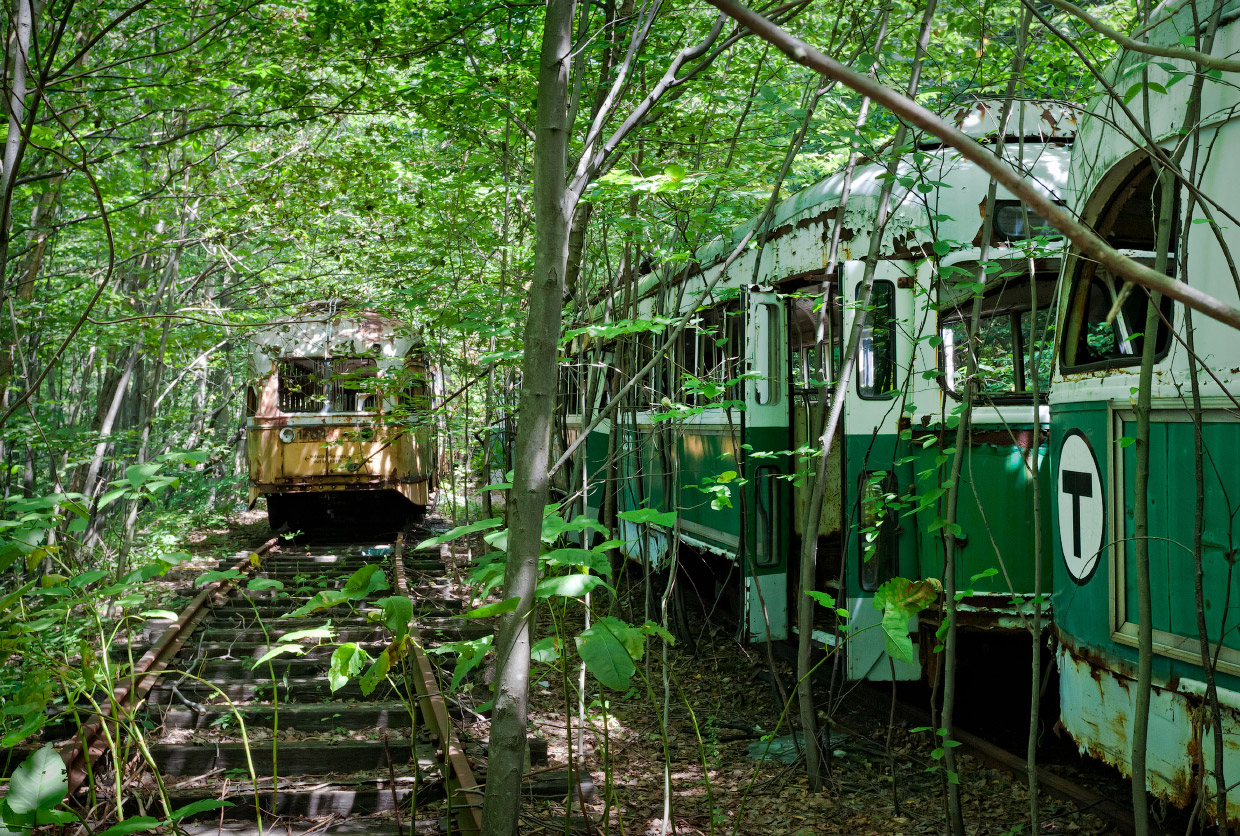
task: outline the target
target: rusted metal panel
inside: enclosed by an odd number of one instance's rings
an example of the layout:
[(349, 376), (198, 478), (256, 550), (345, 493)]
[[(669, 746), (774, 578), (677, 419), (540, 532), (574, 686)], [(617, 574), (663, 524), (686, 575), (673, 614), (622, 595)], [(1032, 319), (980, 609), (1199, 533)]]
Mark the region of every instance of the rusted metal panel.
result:
[[(1061, 723), (1083, 752), (1114, 766), (1126, 775), (1131, 775), (1131, 733), (1137, 690), (1134, 678), (1111, 667), (1106, 657), (1090, 654), (1062, 640), (1057, 654), (1060, 677)], [(1198, 774), (1207, 774), (1207, 788), (1212, 788), (1213, 734), (1205, 729), (1208, 725), (1203, 696), (1165, 682), (1154, 686), (1151, 699), (1147, 754), (1147, 783), (1150, 792), (1183, 808), (1193, 804)], [(1232, 700), (1222, 701), (1225, 745), (1225, 777), (1240, 774), (1240, 712)], [(1240, 823), (1240, 797), (1228, 796), (1227, 820), (1234, 825)], [(1211, 796), (1204, 805), (1211, 814), (1216, 816)]]
[[(818, 537), (836, 535), (840, 532), (842, 519), (842, 500), (841, 463), (842, 439), (838, 433), (833, 441), (831, 450), (828, 456), (824, 495), (819, 518)], [(809, 501), (809, 486), (807, 478), (794, 482), (794, 530), (797, 535), (803, 535), (805, 530), (806, 508)], [(793, 419), (794, 449), (813, 446), (808, 438), (807, 426), (809, 409), (793, 408)], [(818, 459), (811, 459), (807, 466), (817, 469)]]

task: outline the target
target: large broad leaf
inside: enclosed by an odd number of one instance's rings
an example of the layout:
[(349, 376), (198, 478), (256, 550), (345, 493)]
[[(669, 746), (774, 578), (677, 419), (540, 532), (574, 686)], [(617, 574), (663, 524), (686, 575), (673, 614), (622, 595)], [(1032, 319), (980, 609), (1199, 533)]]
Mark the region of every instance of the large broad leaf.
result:
[(449, 692), (454, 691), (466, 675), (483, 661), (493, 642), (493, 635), (489, 635), (473, 640), (447, 643), (434, 648), (428, 648), (427, 653), (445, 654), (454, 652), (458, 654), (457, 661), (449, 687)]
[(176, 822), (193, 815), (203, 812), (236, 806), (231, 802), (222, 799), (209, 798), (196, 801), (175, 810), (168, 816), (171, 821)]
[(547, 636), (535, 643), (531, 648), (531, 660), (538, 663), (551, 664), (559, 661), (561, 653), (561, 644), (558, 636)]
[(520, 603), (520, 597), (513, 597), (502, 601), (480, 607), (463, 614), (463, 618), (482, 618), (498, 615), (516, 610)]
[(617, 515), (620, 519), (637, 524), (653, 524), (670, 528), (676, 524), (676, 512), (660, 512), (647, 508), (621, 512)]
[(576, 637), (577, 650), (588, 670), (603, 686), (619, 691), (627, 690), (636, 668), (633, 659), (610, 625), (601, 622), (593, 625)]
[(606, 555), (596, 550), (577, 548), (560, 548), (547, 553), (540, 558), (549, 566), (582, 566), (602, 575), (610, 576), (612, 569), (609, 561)]
[(12, 811), (20, 815), (49, 810), (63, 802), (68, 794), (67, 772), (61, 757), (49, 744), (33, 753), (22, 762), (12, 774), (6, 801)]
[(388, 648), (384, 650), (359, 680), (360, 687), (364, 696), (370, 696), (380, 682), (384, 681), (391, 667), (391, 656)]
[(535, 594), (539, 599), (557, 595), (565, 597), (579, 597), (584, 595), (600, 585), (607, 586), (602, 578), (595, 575), (579, 574), (548, 578), (538, 583)]
[(382, 608), (382, 619), (384, 625), (398, 641), (407, 634), (409, 625), (412, 620), (414, 607), (411, 599), (404, 596), (393, 596), (374, 602)]
[(209, 571), (201, 575), (195, 580), (194, 585), (196, 587), (209, 583), (227, 580), (231, 581), (241, 577), (241, 573), (235, 569), (230, 568), (226, 570)]
[(356, 643), (346, 643), (338, 647), (333, 653), (328, 674), (329, 684), (331, 691), (335, 692), (345, 685), (352, 678), (358, 675), (362, 670), (366, 662), (370, 661), (368, 654)]
[(388, 589), (388, 583), (382, 566), (374, 564), (367, 564), (356, 571), (351, 575), (344, 588), (344, 593), (359, 597), (363, 597), (377, 591)]
[(148, 464), (132, 465), (126, 468), (124, 481), (128, 483), (131, 487), (137, 488), (141, 486), (153, 477), (161, 470), (162, 465), (158, 463), (146, 463)]
[(281, 590), (285, 587), (281, 581), (271, 578), (252, 578), (247, 585), (247, 590), (252, 591)]
[(313, 639), (315, 640), (328, 639), (335, 635), (335, 628), (329, 623), (317, 627), (309, 628), (290, 632), (284, 635), (281, 640), (283, 642), (295, 642)]
[(462, 536), (476, 532), (494, 529), (503, 524), (503, 518), (493, 518), (454, 528), (443, 534), (420, 542), (414, 549), (418, 550), (441, 545)]
[(158, 819), (148, 816), (133, 816), (103, 831), (95, 836), (125, 836), (134, 833), (156, 829), (163, 823)]
[(300, 645), (294, 644), (278, 644), (270, 649), (261, 657), (252, 664), (253, 669), (281, 655), (287, 654), (300, 655), (304, 654), (304, 650)]
[(882, 624), (887, 652), (893, 659), (906, 662), (914, 661), (912, 642), (909, 633), (909, 619), (933, 603), (941, 590), (941, 584), (934, 578), (918, 581), (897, 577), (889, 580), (880, 586), (874, 595), (873, 606), (883, 611)]
[(304, 616), (354, 600), (354, 596), (350, 593), (340, 590), (325, 590), (317, 593), (304, 604), (292, 612), (284, 614), (280, 618), (295, 618)]

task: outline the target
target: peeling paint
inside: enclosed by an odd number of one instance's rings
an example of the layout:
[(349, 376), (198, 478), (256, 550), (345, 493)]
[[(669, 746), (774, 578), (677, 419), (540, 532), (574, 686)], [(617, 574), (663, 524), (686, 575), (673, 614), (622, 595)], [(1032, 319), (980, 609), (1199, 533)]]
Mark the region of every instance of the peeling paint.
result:
[[(1131, 777), (1131, 718), (1135, 710), (1136, 690), (1132, 678), (1109, 667), (1102, 655), (1075, 646), (1063, 635), (1056, 657), (1060, 675), (1061, 724), (1084, 753), (1103, 761)], [(1147, 753), (1147, 780), (1149, 792), (1180, 807), (1189, 807), (1194, 803), (1198, 774), (1206, 774), (1206, 798), (1203, 806), (1216, 822), (1218, 817), (1213, 802), (1213, 730), (1201, 695), (1162, 683), (1152, 687)], [(1224, 702), (1222, 708), (1224, 730), (1225, 776), (1240, 775), (1240, 745), (1236, 745), (1240, 727), (1240, 711)], [(1229, 825), (1240, 825), (1240, 800), (1234, 793), (1228, 796), (1226, 816)]]

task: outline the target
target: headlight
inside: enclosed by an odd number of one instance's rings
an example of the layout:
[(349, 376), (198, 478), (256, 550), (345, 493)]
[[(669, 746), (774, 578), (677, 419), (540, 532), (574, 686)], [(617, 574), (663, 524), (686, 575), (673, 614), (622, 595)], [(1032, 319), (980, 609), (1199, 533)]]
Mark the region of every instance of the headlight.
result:
[(281, 442), (286, 443), (292, 443), (296, 437), (296, 433), (294, 429), (290, 427), (285, 427), (280, 430), (278, 436)]

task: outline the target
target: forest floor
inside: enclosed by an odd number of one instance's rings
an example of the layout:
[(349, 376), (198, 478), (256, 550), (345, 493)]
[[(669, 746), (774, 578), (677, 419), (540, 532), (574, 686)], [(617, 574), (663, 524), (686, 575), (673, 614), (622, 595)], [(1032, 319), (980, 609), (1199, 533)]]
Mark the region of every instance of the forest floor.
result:
[[(946, 832), (945, 784), (931, 751), (937, 746), (930, 734), (897, 717), (892, 729), (888, 687), (854, 683), (847, 688), (830, 720), (829, 773), (822, 792), (810, 793), (804, 765), (788, 732), (796, 711), (795, 700), (785, 716), (764, 647), (737, 642), (734, 626), (706, 621), (701, 611), (688, 619), (693, 648), (681, 644), (669, 650), (665, 666), (654, 641), (628, 694), (608, 693), (606, 715), (593, 690), (581, 739), (594, 790), (585, 807), (590, 816), (589, 826), (580, 818), (580, 804), (574, 804), (574, 834), (608, 833), (615, 834), (662, 834), (666, 782), (670, 782), (673, 828), (679, 834), (756, 836), (828, 834), (905, 836)], [(978, 834), (1018, 833), (1027, 830), (1029, 799), (1026, 783), (961, 753), (958, 764), (968, 832)], [(563, 674), (536, 666), (532, 679), (530, 718), (532, 733), (547, 740), (551, 769), (569, 765), (568, 739), (578, 742), (579, 711), (575, 694), (576, 669), (569, 672), (573, 705), (565, 706)], [(1042, 793), (1043, 833), (1106, 834), (1116, 832), (1109, 822)], [(543, 801), (527, 806), (526, 833), (564, 833), (565, 804)], [(795, 665), (777, 657), (773, 666), (784, 683), (795, 683)], [(640, 582), (620, 586), (621, 605), (642, 595)], [(487, 737), (485, 721), (465, 729), (471, 737)], [(490, 698), (484, 685), (474, 690), (479, 701)], [(631, 624), (643, 621), (631, 612), (620, 612)], [(661, 736), (662, 717), (667, 716), (666, 747)], [(573, 761), (582, 759), (574, 744)]]
[[(849, 686), (830, 720), (829, 772), (822, 793), (810, 793), (804, 767), (788, 733), (796, 702), (784, 717), (764, 647), (739, 643), (733, 626), (705, 620), (700, 609), (688, 619), (693, 641), (669, 649), (665, 667), (657, 641), (652, 643), (628, 694), (609, 692), (601, 698), (592, 682), (582, 744), (591, 782), (586, 782), (588, 823), (580, 816), (580, 803), (573, 804), (573, 834), (661, 834), (666, 782), (670, 785), (675, 834), (753, 834), (757, 836), (827, 834), (904, 836), (945, 832), (943, 772), (931, 772), (933, 739), (898, 717), (889, 735), (890, 692), (869, 685)], [(958, 760), (968, 831), (977, 834), (1007, 834), (1028, 820), (1028, 792), (1024, 783), (963, 753)], [(577, 670), (569, 669), (570, 705), (566, 705), (563, 675), (554, 668), (534, 666), (531, 685), (531, 735), (546, 739), (550, 764), (530, 770), (545, 774), (570, 763), (568, 739), (578, 740)], [(265, 539), (267, 522), (261, 512), (243, 512), (224, 525), (188, 534), (184, 547), (197, 557), (230, 556)], [(1044, 794), (1042, 799), (1043, 833), (1105, 834), (1115, 832), (1106, 821)], [(564, 833), (566, 805), (562, 799), (528, 801), (524, 821), (526, 833)], [(491, 698), (481, 676), (458, 697), (463, 704), (477, 706)], [(620, 616), (640, 622), (625, 606), (642, 595), (641, 584), (620, 584)], [(481, 741), (489, 737), (489, 721), (479, 720), (461, 727), (463, 740)], [(785, 684), (796, 680), (792, 663), (777, 657), (774, 668)], [(564, 627), (570, 635), (582, 628), (570, 614)], [(573, 745), (572, 762), (580, 762), (583, 754)], [(663, 716), (667, 721), (666, 746), (661, 733)]]

